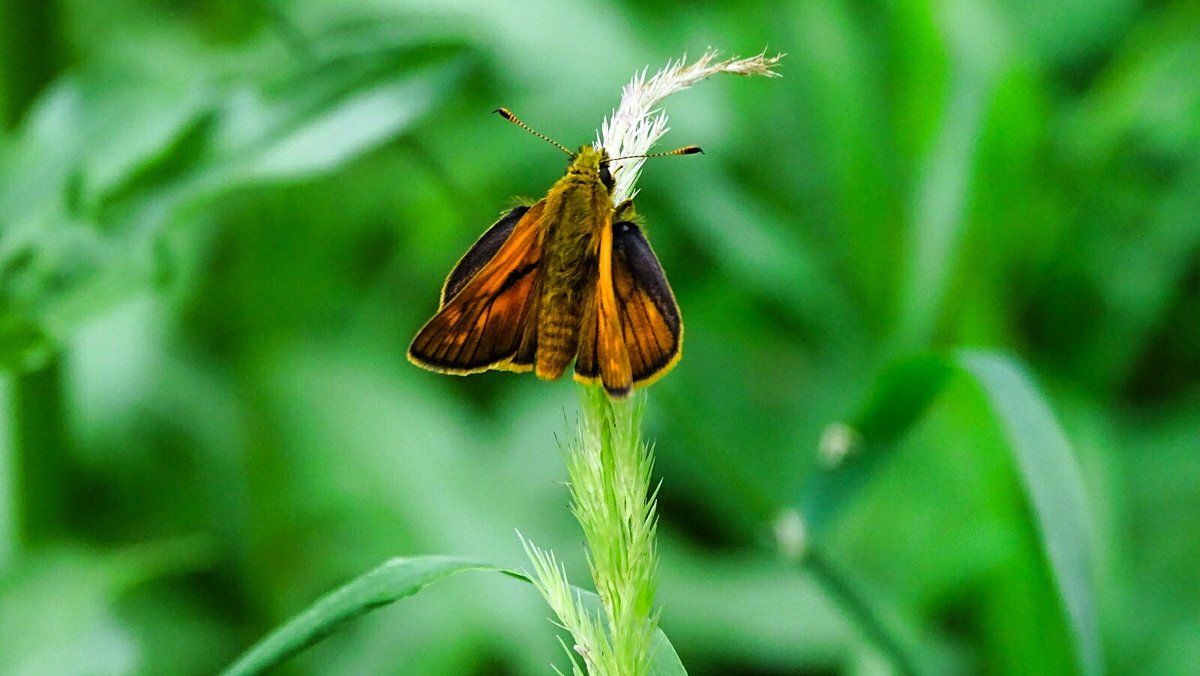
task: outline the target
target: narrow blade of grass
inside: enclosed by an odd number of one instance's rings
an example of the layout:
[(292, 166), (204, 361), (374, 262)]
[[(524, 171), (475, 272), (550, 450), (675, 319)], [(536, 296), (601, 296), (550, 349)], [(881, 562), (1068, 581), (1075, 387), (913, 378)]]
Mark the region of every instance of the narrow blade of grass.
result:
[[(223, 672), (221, 676), (246, 676), (263, 673), (335, 632), (349, 622), (367, 613), (418, 593), (428, 585), (455, 574), (467, 571), (492, 571), (530, 583), (526, 575), (489, 564), (462, 558), (445, 556), (396, 557), (329, 593), (270, 633), (244, 653), (241, 657)], [(651, 673), (657, 676), (672, 676), (686, 673), (674, 649), (661, 630), (655, 630)], [(599, 604), (599, 599), (591, 592), (581, 591), (585, 602)]]
[(350, 621), (371, 611), (417, 593), (430, 584), (457, 573), (470, 570), (500, 570), (495, 566), (459, 558), (440, 556), (394, 558), (326, 595), (259, 641), (223, 672), (223, 676), (243, 676), (263, 673), (330, 635)]
[(1100, 674), (1103, 670), (1096, 624), (1090, 527), (1082, 478), (1069, 441), (1058, 424), (1053, 413), (1023, 368), (1011, 359), (983, 352), (963, 352), (956, 360), (981, 388), (1006, 438), (1039, 534), (1039, 539), (1061, 601), (1081, 672), (1085, 674)]

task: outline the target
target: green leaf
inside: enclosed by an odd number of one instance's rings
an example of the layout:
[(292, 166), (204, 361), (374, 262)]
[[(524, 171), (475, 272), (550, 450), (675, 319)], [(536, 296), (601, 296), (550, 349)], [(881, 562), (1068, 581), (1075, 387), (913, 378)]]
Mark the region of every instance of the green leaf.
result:
[(810, 533), (819, 537), (874, 473), (902, 436), (918, 422), (945, 387), (954, 373), (952, 366), (942, 357), (934, 355), (922, 355), (898, 361), (883, 371), (878, 377), (860, 411), (852, 417), (847, 429), (848, 435), (845, 458), (826, 458), (837, 465), (831, 470), (814, 474), (803, 493), (801, 510), (805, 517), (805, 524)]
[(1044, 399), (1021, 366), (1011, 359), (983, 352), (962, 352), (957, 359), (963, 370), (977, 381), (1006, 437), (1039, 533), (1040, 540), (1064, 609), (1081, 671), (1086, 674), (1098, 674), (1103, 671), (1096, 623), (1089, 521), (1082, 478), (1070, 444)]
[(1002, 40), (983, 8), (965, 4), (960, 10), (947, 13), (945, 27), (952, 60), (964, 69), (961, 77), (949, 78), (940, 124), (923, 159), (917, 183), (910, 199), (908, 216), (912, 228), (907, 245), (907, 273), (903, 282), (898, 331), (898, 342), (903, 347), (928, 344), (942, 314), (957, 262), (963, 258), (958, 252), (970, 221), (966, 216), (974, 186), (976, 156), (987, 114), (1008, 59)]
[(394, 558), (328, 594), (258, 642), (223, 673), (227, 676), (236, 676), (262, 673), (330, 635), (346, 623), (366, 613), (417, 593), (430, 584), (451, 575), (468, 570), (500, 570), (494, 566), (454, 557), (429, 556), (410, 558)]
[(270, 90), (233, 98), (227, 111), (230, 120), (216, 144), (230, 159), (229, 174), (220, 174), (213, 180), (238, 184), (263, 180), (296, 179), (325, 173), (403, 133), (437, 104), (458, 83), (466, 68), (465, 51), (437, 50), (435, 58), (427, 57), (425, 62), (399, 65), (384, 59), (375, 68), (392, 67), (364, 78), (352, 92), (343, 92), (345, 81), (326, 82), (328, 74), (315, 73), (323, 99), (311, 102), (313, 81), (297, 77), (281, 94)]
[(946, 385), (953, 371), (944, 358), (933, 355), (921, 355), (898, 361), (881, 374), (864, 406), (852, 419), (851, 425), (866, 443), (881, 445), (894, 442), (911, 428), (921, 417)]
[(651, 661), (650, 672), (651, 676), (674, 676), (681, 675), (686, 676), (687, 672), (673, 646), (661, 629), (656, 629), (651, 641)]
[(9, 370), (19, 372), (33, 370), (46, 362), (52, 353), (50, 340), (38, 325), (21, 317), (7, 313), (0, 302), (0, 370)]
[(0, 365), (23, 368), (38, 364), (84, 322), (134, 295), (163, 285), (163, 271), (177, 264), (163, 238), (173, 228), (204, 228), (203, 206), (231, 190), (265, 182), (294, 180), (327, 174), (406, 133), (454, 93), (473, 62), (462, 44), (396, 38), (351, 55), (336, 54), (311, 63), (282, 62), (282, 72), (263, 75), (263, 82), (240, 80), (232, 86), (182, 84), (152, 72), (119, 78), (100, 68), (62, 77), (49, 87), (0, 159), (0, 328)]
[(183, 538), (155, 542), (104, 552), (63, 548), (46, 549), (26, 556), (0, 570), (0, 653), (5, 674), (47, 674), (80, 675), (129, 674), (137, 671), (141, 652), (136, 638), (120, 615), (120, 604), (133, 589), (148, 582), (196, 570), (209, 562), (208, 543), (198, 539)]
[[(440, 556), (394, 558), (326, 595), (259, 641), (223, 672), (223, 676), (241, 676), (263, 673), (333, 633), (348, 622), (369, 612), (415, 594), (434, 582), (464, 571), (492, 571), (528, 582), (529, 578), (523, 574), (488, 564), (456, 557)], [(676, 652), (660, 629), (656, 631), (653, 641), (654, 658), (651, 674), (667, 676), (686, 674)], [(599, 600), (594, 593), (580, 590), (581, 596), (597, 604)]]
[(808, 533), (818, 542), (840, 513), (845, 510), (896, 447), (901, 437), (920, 421), (930, 404), (946, 389), (956, 375), (966, 377), (977, 383), (1007, 442), (1005, 446), (1012, 460), (1037, 531), (1037, 538), (1062, 605), (1065, 625), (1074, 641), (1075, 657), (1083, 674), (1098, 674), (1102, 666), (1096, 620), (1092, 557), (1089, 536), (1091, 527), (1080, 471), (1069, 442), (1044, 399), (1020, 364), (1010, 357), (984, 352), (961, 352), (951, 357), (924, 356), (903, 360), (884, 370), (874, 385), (866, 403), (844, 431), (846, 453), (829, 470), (817, 473), (810, 481), (800, 501)]

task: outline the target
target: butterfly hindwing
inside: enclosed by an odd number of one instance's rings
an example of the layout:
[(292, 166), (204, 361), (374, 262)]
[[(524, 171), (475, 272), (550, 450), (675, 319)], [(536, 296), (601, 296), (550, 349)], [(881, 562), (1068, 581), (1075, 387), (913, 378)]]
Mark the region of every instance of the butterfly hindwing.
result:
[(495, 368), (528, 370), (528, 365), (513, 362), (529, 333), (530, 317), (535, 316), (539, 265), (541, 261), (540, 219), (544, 202), (540, 202), (532, 207), (513, 210), (490, 229), (463, 258), (451, 273), (444, 288), (441, 309), (416, 336), (409, 350), (409, 358), (420, 365), (441, 372), (464, 374)]
[(679, 358), (683, 326), (679, 310), (660, 263), (638, 226), (627, 220), (612, 225), (611, 256), (601, 256), (601, 270), (593, 307), (585, 311), (580, 333), (580, 345), (575, 367), (577, 378), (585, 382), (600, 381), (612, 396), (626, 396), (633, 385), (647, 384), (668, 371)]
[(679, 358), (682, 338), (682, 324), (678, 306), (660, 263), (638, 226), (628, 220), (613, 225), (612, 276), (633, 383), (643, 384), (656, 378), (670, 369)]

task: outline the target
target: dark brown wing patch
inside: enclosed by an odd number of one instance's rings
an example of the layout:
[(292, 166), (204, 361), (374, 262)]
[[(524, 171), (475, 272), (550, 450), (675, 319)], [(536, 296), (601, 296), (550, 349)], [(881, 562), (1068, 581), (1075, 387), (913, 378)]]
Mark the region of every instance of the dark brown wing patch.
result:
[(681, 347), (682, 327), (679, 309), (660, 263), (638, 226), (628, 221), (613, 224), (612, 277), (634, 384), (644, 384), (660, 376), (670, 369), (678, 359)]

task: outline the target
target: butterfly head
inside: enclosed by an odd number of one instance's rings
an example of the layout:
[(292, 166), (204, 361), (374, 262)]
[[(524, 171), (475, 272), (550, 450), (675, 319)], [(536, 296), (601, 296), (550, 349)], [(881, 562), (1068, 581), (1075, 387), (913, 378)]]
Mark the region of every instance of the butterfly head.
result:
[(599, 180), (610, 192), (613, 188), (613, 180), (610, 169), (608, 153), (602, 148), (584, 144), (573, 156), (568, 167), (567, 173), (581, 178), (585, 180)]

